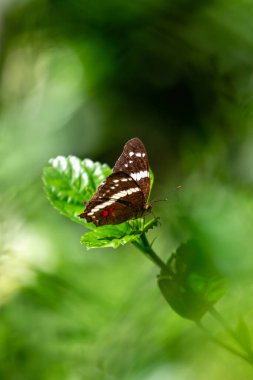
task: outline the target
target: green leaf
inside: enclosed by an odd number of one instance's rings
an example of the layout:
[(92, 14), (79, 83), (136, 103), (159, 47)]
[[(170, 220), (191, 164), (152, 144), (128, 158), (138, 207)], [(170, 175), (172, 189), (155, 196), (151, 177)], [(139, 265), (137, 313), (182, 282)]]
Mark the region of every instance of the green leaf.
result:
[(117, 248), (121, 245), (136, 241), (140, 238), (141, 234), (158, 225), (158, 218), (154, 218), (150, 220), (143, 226), (143, 219), (139, 219), (133, 220), (117, 225), (110, 225), (102, 226), (93, 230), (82, 235), (81, 239), (81, 243), (85, 245), (87, 249), (93, 248), (110, 247)]
[(133, 233), (131, 226), (127, 223), (123, 223), (118, 225), (108, 225), (97, 228), (90, 232), (85, 233), (81, 238), (81, 243), (85, 244), (87, 249), (88, 248), (111, 247), (116, 248), (120, 245), (126, 244), (127, 243), (138, 238), (138, 236)]
[(182, 245), (170, 259), (167, 264), (168, 271), (162, 270), (158, 280), (158, 284), (163, 295), (172, 308), (181, 316), (195, 321), (200, 320), (203, 315), (224, 295), (224, 281), (219, 275), (217, 270), (200, 249), (198, 245), (194, 240)]
[(94, 162), (89, 159), (80, 160), (80, 159), (74, 156), (65, 157), (59, 156), (49, 161), (50, 166), (46, 167), (43, 172), (43, 181), (45, 190), (48, 198), (54, 207), (62, 214), (77, 222), (82, 224), (91, 229), (96, 228), (92, 223), (87, 223), (85, 219), (80, 219), (78, 215), (84, 210), (84, 202), (89, 200), (103, 180), (111, 174), (111, 170), (108, 165), (97, 162)]

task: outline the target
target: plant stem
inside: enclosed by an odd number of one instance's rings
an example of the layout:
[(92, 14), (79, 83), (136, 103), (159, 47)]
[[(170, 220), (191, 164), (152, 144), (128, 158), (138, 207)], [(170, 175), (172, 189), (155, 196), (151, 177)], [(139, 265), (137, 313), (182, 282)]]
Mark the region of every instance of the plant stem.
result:
[(167, 266), (163, 261), (155, 252), (152, 248), (148, 241), (145, 233), (143, 233), (140, 237), (138, 241), (133, 242), (134, 245), (144, 253), (146, 257), (147, 257), (161, 269), (165, 271), (166, 273), (171, 274), (172, 274), (168, 267)]
[(210, 332), (204, 327), (200, 321), (196, 322), (197, 326), (208, 336), (208, 338), (221, 347), (232, 353), (237, 356), (238, 356), (247, 362), (252, 365), (253, 364), (251, 358), (246, 355), (243, 354), (237, 350), (223, 342), (219, 339), (210, 334)]
[(236, 333), (227, 323), (218, 311), (213, 307), (210, 309), (210, 313), (216, 321), (218, 321), (227, 332), (239, 345), (247, 354), (250, 360), (250, 363), (253, 364), (253, 354), (252, 350), (251, 350), (243, 344), (243, 343), (238, 337)]

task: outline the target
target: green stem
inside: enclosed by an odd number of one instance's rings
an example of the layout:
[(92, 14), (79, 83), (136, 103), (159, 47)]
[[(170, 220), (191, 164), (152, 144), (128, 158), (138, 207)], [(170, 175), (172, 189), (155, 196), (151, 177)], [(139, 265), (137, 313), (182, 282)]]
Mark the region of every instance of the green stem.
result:
[(168, 267), (167, 266), (163, 261), (155, 252), (148, 241), (145, 233), (143, 233), (137, 241), (133, 242), (134, 245), (144, 253), (146, 257), (147, 257), (161, 269), (165, 271), (166, 273), (171, 274), (172, 274)]
[(200, 321), (195, 323), (197, 324), (197, 325), (208, 337), (208, 338), (221, 347), (225, 349), (230, 352), (239, 357), (247, 362), (252, 365), (253, 364), (251, 358), (250, 358), (246, 355), (243, 354), (237, 350), (223, 342), (219, 339), (210, 334), (210, 332), (204, 327)]
[(227, 323), (217, 310), (213, 307), (210, 309), (210, 313), (216, 321), (218, 321), (227, 332), (239, 345), (247, 354), (250, 360), (250, 363), (253, 364), (253, 354), (252, 350), (251, 350), (243, 344), (243, 343), (238, 337), (236, 333)]

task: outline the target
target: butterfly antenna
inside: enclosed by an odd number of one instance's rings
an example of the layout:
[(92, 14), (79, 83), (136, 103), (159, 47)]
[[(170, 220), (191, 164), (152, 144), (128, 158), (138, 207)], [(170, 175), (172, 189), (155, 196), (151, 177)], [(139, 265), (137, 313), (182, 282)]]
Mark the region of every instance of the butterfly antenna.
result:
[[(180, 192), (183, 188), (183, 186), (181, 185), (177, 185), (174, 190), (172, 190), (171, 189), (170, 194), (174, 195), (172, 194), (175, 194), (175, 190), (176, 190), (176, 194), (179, 194), (179, 190)], [(150, 202), (152, 204), (157, 202), (168, 201), (168, 198), (167, 197), (163, 199), (156, 199)]]
[(166, 199), (156, 199), (151, 202), (152, 204), (157, 202), (168, 201), (168, 198), (164, 198)]

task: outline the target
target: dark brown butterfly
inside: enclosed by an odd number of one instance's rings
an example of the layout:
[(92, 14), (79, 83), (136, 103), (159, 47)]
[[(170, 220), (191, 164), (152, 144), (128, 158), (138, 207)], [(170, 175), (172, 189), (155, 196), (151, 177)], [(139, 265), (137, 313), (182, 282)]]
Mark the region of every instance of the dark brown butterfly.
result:
[(90, 200), (86, 203), (86, 207), (83, 213), (78, 216), (85, 218), (87, 222), (91, 222), (98, 226), (113, 224), (118, 224), (128, 220), (137, 218), (142, 216), (146, 210), (150, 209), (151, 205), (147, 203), (150, 190), (149, 164), (146, 150), (143, 144), (139, 138), (133, 138), (126, 143), (121, 155), (113, 168), (113, 172), (98, 188), (96, 192)]

